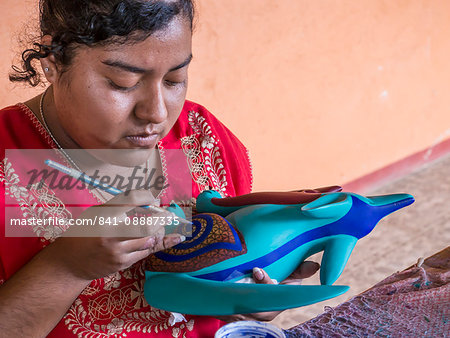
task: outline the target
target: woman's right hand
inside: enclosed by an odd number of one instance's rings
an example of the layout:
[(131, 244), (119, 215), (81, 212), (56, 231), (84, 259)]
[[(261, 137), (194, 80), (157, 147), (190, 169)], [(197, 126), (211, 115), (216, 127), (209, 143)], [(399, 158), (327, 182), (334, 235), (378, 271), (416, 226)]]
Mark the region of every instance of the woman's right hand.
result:
[(144, 190), (135, 190), (115, 196), (105, 204), (88, 208), (80, 215), (79, 219), (97, 220), (101, 217), (119, 220), (119, 224), (114, 226), (73, 226), (77, 228), (67, 230), (68, 234), (72, 231), (82, 232), (84, 237), (60, 237), (46, 249), (54, 251), (52, 256), (61, 264), (70, 269), (75, 276), (87, 280), (91, 280), (103, 277), (124, 269), (145, 258), (152, 253), (169, 248), (178, 244), (184, 240), (184, 236), (176, 234), (164, 235), (164, 228), (153, 229), (151, 236), (140, 237), (129, 233), (130, 227), (123, 223), (127, 213), (140, 206), (151, 204), (151, 194)]

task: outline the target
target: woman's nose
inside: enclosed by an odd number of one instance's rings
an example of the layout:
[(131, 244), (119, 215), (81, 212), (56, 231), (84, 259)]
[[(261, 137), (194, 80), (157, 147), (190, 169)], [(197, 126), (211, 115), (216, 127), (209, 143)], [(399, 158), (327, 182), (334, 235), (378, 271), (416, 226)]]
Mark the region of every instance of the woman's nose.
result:
[(135, 109), (135, 114), (137, 118), (154, 124), (158, 124), (163, 122), (167, 119), (168, 115), (163, 93), (161, 86), (157, 86), (145, 91), (142, 96), (137, 103)]

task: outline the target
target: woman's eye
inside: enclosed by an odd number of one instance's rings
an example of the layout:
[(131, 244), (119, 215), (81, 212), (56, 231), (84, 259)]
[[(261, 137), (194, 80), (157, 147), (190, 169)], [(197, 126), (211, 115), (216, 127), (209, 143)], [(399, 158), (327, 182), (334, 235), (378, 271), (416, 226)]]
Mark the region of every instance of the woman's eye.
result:
[(120, 91), (124, 91), (125, 92), (130, 91), (137, 87), (138, 84), (132, 85), (134, 86), (121, 86), (117, 84), (111, 80), (108, 80), (109, 85), (113, 88)]
[(185, 81), (175, 81), (165, 80), (166, 85), (170, 87), (174, 87), (178, 86), (186, 84), (185, 83)]

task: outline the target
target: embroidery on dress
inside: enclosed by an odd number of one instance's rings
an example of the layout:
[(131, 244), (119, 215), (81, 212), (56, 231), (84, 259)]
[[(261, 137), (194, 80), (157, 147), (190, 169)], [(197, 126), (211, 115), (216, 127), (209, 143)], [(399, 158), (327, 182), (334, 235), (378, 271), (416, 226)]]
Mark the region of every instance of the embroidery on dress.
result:
[[(171, 329), (171, 324), (180, 326), (172, 327), (172, 334), (176, 334), (185, 327), (188, 331), (193, 329), (194, 322), (185, 323), (176, 323), (171, 313), (149, 307), (145, 300), (143, 287), (145, 282), (143, 262), (123, 271), (115, 273), (102, 279), (94, 280), (80, 295), (69, 310), (65, 317), (65, 323), (69, 330), (81, 337), (126, 337), (128, 332), (136, 331), (141, 332), (158, 332)], [(37, 188), (33, 186), (29, 189), (20, 185), (20, 178), (6, 157), (2, 162), (0, 179), (5, 182), (5, 189), (6, 195), (14, 197), (17, 201), (25, 217), (41, 218), (48, 217), (71, 218), (71, 214), (64, 205), (47, 187)], [(45, 229), (35, 227), (36, 235), (43, 235), (51, 239)]]
[[(66, 327), (79, 337), (126, 337), (129, 332), (157, 333), (169, 329), (173, 337), (185, 336), (186, 332), (194, 330), (194, 320), (184, 323), (180, 323), (174, 314), (165, 311), (150, 307), (145, 300), (143, 287), (145, 280), (143, 264), (138, 263), (128, 269), (94, 281), (89, 286), (85, 288), (64, 317), (64, 323)], [(20, 186), (20, 179), (6, 158), (0, 161), (0, 182), (5, 182), (5, 190), (8, 195), (19, 198), (18, 203), (29, 216), (39, 218), (43, 215), (59, 215), (51, 217), (64, 218), (62, 217), (72, 218), (72, 214), (68, 211), (64, 205), (47, 186), (36, 186), (34, 190)], [(20, 106), (33, 122), (35, 127), (46, 140), (52, 148), (56, 150), (48, 134), (36, 118), (24, 104)], [(164, 176), (166, 170), (164, 153), (161, 157)], [(103, 318), (96, 322), (95, 318)], [(0, 284), (5, 281), (0, 280)], [(118, 310), (115, 315), (114, 310)]]
[(192, 135), (187, 137), (183, 137), (181, 140), (181, 144), (183, 151), (187, 157), (188, 164), (192, 178), (196, 182), (199, 187), (200, 191), (209, 190), (209, 179), (205, 167), (203, 154), (200, 149), (200, 145), (195, 135)]
[[(130, 287), (126, 287), (118, 293), (108, 293), (100, 297), (89, 303), (87, 311), (81, 299), (77, 299), (65, 317), (65, 323), (69, 330), (81, 337), (126, 337), (127, 333), (135, 331), (139, 332), (148, 333), (154, 332), (157, 333), (170, 328), (171, 324), (175, 324), (171, 313), (161, 310), (153, 308), (149, 308), (143, 297), (137, 302), (136, 311), (125, 312), (118, 316), (113, 316), (112, 313), (118, 310), (123, 312), (122, 305), (126, 308), (132, 297), (142, 293), (136, 290), (134, 292)], [(188, 323), (183, 323), (178, 327), (172, 329), (172, 333), (182, 330), (185, 326), (191, 332), (195, 322), (192, 320)], [(94, 317), (111, 314), (110, 319), (104, 324), (99, 324), (99, 319)], [(144, 306), (148, 309), (139, 308)]]
[(117, 272), (113, 274), (105, 277), (103, 278), (104, 282), (103, 290), (109, 290), (120, 287), (121, 282), (120, 284), (121, 274), (118, 272)]
[(68, 227), (67, 220), (72, 218), (72, 214), (67, 209), (64, 204), (44, 182), (38, 182), (33, 184), (28, 188), (20, 184), (20, 179), (8, 159), (4, 158), (2, 162), (2, 168), (0, 177), (5, 183), (5, 195), (13, 198), (17, 201), (20, 208), (25, 219), (45, 220), (50, 219), (58, 219), (57, 225), (43, 222), (32, 222), (32, 229), (36, 236), (40, 237), (44, 240), (52, 242), (64, 232)]
[[(158, 145), (157, 149), (159, 152), (161, 163), (162, 173), (165, 181), (164, 182), (166, 186), (169, 184), (169, 180), (167, 172), (167, 164), (165, 152), (161, 139), (158, 143)], [(166, 195), (167, 189), (163, 189), (158, 195), (156, 198), (159, 199), (164, 196)]]
[[(144, 297), (144, 269), (145, 263), (142, 261), (125, 270), (120, 271), (104, 278), (95, 280), (89, 286), (89, 293), (84, 292), (74, 303), (64, 318), (65, 324), (72, 332), (80, 337), (98, 338), (103, 337), (126, 337), (128, 333), (135, 331), (144, 333), (159, 332), (172, 329), (171, 333), (174, 337), (178, 337), (184, 329), (192, 331), (194, 326), (194, 319), (186, 323), (180, 321), (176, 314), (150, 307)], [(89, 299), (84, 299), (83, 295), (89, 296)]]
[(181, 145), (183, 150), (187, 157), (188, 163), (192, 177), (199, 187), (200, 192), (212, 188), (217, 191), (223, 196), (228, 196), (226, 190), (228, 183), (226, 177), (227, 174), (222, 159), (220, 149), (218, 145), (218, 141), (212, 133), (211, 128), (204, 117), (199, 113), (195, 111), (189, 111), (188, 116), (189, 123), (195, 134), (181, 138)]
[(0, 162), (0, 182), (4, 182), (5, 180), (5, 176), (4, 163), (6, 159), (5, 158), (1, 161)]
[(22, 110), (30, 119), (32, 122), (34, 126), (38, 131), (45, 139), (47, 143), (51, 148), (56, 149), (57, 149), (57, 146), (52, 139), (50, 135), (34, 114), (25, 104), (21, 103), (17, 104)]

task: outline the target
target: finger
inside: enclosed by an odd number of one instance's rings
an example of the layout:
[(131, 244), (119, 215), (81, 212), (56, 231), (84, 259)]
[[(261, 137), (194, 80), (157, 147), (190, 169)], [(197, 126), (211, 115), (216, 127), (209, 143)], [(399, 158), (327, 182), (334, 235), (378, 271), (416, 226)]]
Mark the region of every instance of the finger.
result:
[(235, 314), (237, 315), (220, 316), (216, 316), (214, 317), (222, 321), (229, 322), (227, 323), (238, 321), (249, 320), (244, 315), (240, 314)]
[(154, 198), (150, 191), (143, 189), (138, 190), (133, 190), (125, 192), (115, 196), (104, 204), (96, 206), (89, 208), (98, 212), (99, 213), (112, 217), (118, 217), (138, 207), (145, 205), (149, 205), (154, 203)]
[(148, 250), (143, 250), (131, 252), (126, 255), (126, 259), (129, 264), (126, 266), (130, 266), (135, 263), (141, 260), (146, 258), (153, 253), (151, 250), (147, 249)]
[(177, 234), (171, 234), (166, 236), (151, 236), (135, 239), (130, 239), (122, 241), (121, 245), (124, 252), (130, 253), (140, 251), (148, 251), (152, 253), (167, 249), (176, 245), (184, 241), (186, 238), (185, 236)]
[(184, 235), (176, 234), (168, 234), (170, 235), (162, 236), (155, 236), (155, 244), (152, 249), (154, 253), (155, 252), (161, 251), (172, 247), (184, 241), (185, 241), (186, 237)]
[[(141, 189), (142, 190), (134, 190), (117, 195), (107, 202), (101, 205), (94, 206), (87, 209), (80, 215), (79, 219), (86, 219), (86, 225), (90, 221), (95, 221), (95, 227), (91, 226), (87, 227), (77, 227), (78, 231), (88, 230), (91, 236), (125, 237), (129, 235), (132, 237), (137, 237), (142, 234), (137, 233), (133, 234), (128, 233), (130, 229), (129, 227), (123, 227), (126, 216), (126, 213), (141, 205), (149, 204), (149, 202), (154, 201), (154, 198), (149, 191)], [(118, 226), (113, 227), (109, 226), (111, 222)]]
[(149, 229), (144, 229), (147, 231), (142, 231), (138, 230), (134, 232), (130, 231), (126, 231), (125, 236), (118, 236), (115, 238), (119, 241), (125, 241), (138, 239), (147, 238), (158, 236), (162, 236), (166, 233), (164, 228), (162, 227), (158, 229), (150, 229), (151, 231), (147, 230)]
[(155, 242), (154, 236), (145, 236), (147, 237), (133, 238), (129, 237), (117, 238), (117, 239), (120, 243), (121, 248), (122, 252), (129, 253), (133, 252), (140, 251), (148, 250), (154, 246)]
[(274, 319), (277, 315), (281, 313), (281, 311), (272, 311), (268, 312), (255, 313), (247, 314), (240, 314), (224, 316), (216, 316), (217, 319), (227, 322), (231, 322), (249, 320), (256, 321), (254, 320), (261, 321), (270, 321)]
[(253, 268), (253, 278), (257, 284), (274, 284), (274, 283), (264, 270), (257, 267)]
[(315, 262), (309, 261), (305, 261), (287, 278), (290, 279), (301, 279), (308, 278), (314, 275), (320, 268), (320, 264)]
[(249, 320), (264, 321), (262, 322), (268, 321), (272, 321), (278, 315), (283, 311), (271, 311), (269, 312), (264, 312), (249, 314), (245, 316), (248, 317), (244, 320)]

